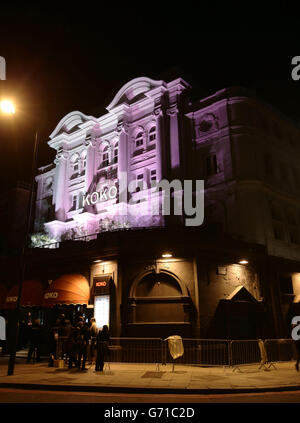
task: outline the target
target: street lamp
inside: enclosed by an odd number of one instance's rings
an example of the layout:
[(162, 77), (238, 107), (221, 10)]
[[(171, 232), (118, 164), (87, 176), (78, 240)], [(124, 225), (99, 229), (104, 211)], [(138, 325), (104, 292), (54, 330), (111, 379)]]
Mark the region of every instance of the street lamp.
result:
[[(18, 294), (16, 306), (16, 311), (14, 317), (12, 331), (12, 341), (10, 350), (10, 354), (8, 366), (8, 371), (7, 375), (13, 375), (14, 371), (16, 352), (18, 337), (19, 327), (20, 313), (21, 299), (24, 279), (25, 275), (26, 261), (26, 253), (28, 246), (28, 240), (29, 236), (32, 213), (32, 206), (34, 189), (34, 182), (37, 158), (38, 142), (38, 132), (36, 130), (34, 140), (34, 147), (32, 164), (31, 175), (31, 180), (29, 200), (27, 205), (26, 222), (26, 228), (24, 236), (21, 254), (21, 264), (20, 281), (18, 289)], [(4, 100), (0, 102), (0, 108), (3, 114), (11, 115), (15, 113), (15, 108), (12, 102), (8, 100)]]
[(2, 100), (0, 104), (1, 112), (4, 114), (10, 115), (15, 113), (15, 107), (13, 103), (9, 100)]

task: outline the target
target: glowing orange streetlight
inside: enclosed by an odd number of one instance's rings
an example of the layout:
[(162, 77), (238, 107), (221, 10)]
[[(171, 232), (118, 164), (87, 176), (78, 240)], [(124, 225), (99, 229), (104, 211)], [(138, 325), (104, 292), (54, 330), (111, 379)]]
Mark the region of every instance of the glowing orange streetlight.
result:
[(15, 113), (15, 107), (11, 100), (2, 100), (0, 103), (1, 112), (5, 114), (10, 115)]

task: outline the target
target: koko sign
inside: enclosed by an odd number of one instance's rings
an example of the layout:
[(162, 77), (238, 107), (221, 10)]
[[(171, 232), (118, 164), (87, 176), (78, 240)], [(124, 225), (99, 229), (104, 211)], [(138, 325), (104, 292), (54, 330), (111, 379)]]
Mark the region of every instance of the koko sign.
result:
[(58, 296), (58, 292), (48, 292), (44, 294), (44, 299), (56, 299)]
[(18, 297), (16, 296), (10, 296), (12, 297), (7, 297), (6, 300), (7, 303), (16, 302), (17, 302)]
[(117, 196), (118, 191), (116, 186), (114, 185), (107, 189), (103, 189), (99, 191), (96, 191), (90, 194), (85, 195), (83, 198), (82, 203), (82, 208), (86, 205), (93, 205), (100, 202), (115, 199)]

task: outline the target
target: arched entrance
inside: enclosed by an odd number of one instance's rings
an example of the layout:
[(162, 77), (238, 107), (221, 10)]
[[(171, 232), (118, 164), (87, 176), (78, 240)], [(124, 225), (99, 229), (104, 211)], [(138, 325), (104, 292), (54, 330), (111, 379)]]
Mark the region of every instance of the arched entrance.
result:
[(149, 337), (160, 337), (164, 338), (175, 334), (187, 337), (191, 335), (192, 316), (191, 315), (192, 306), (190, 297), (185, 284), (174, 275), (169, 272), (162, 271), (158, 274), (153, 271), (140, 276), (136, 278), (132, 285), (128, 302), (128, 318), (126, 331), (128, 336)]

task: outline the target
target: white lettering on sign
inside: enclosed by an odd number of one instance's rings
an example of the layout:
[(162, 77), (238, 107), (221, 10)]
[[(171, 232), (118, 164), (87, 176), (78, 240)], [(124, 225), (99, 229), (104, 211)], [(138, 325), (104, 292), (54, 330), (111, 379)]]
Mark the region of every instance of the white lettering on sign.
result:
[(118, 191), (117, 187), (113, 185), (109, 189), (105, 188), (99, 191), (95, 191), (90, 194), (87, 194), (83, 196), (82, 203), (82, 208), (86, 205), (90, 206), (91, 204), (93, 205), (100, 202), (109, 200), (114, 199), (117, 197)]
[(44, 299), (54, 299), (58, 297), (58, 292), (49, 292), (44, 294)]
[(96, 204), (99, 200), (99, 193), (97, 192), (93, 192), (91, 195), (91, 200), (90, 200), (92, 204)]

